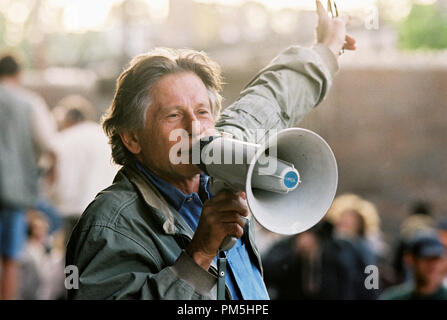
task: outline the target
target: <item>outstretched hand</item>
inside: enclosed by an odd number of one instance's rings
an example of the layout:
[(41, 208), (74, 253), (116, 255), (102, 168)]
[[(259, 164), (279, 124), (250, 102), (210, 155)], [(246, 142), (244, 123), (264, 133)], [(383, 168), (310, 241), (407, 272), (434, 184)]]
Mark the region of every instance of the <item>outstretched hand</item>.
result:
[(342, 16), (331, 18), (327, 9), (325, 9), (320, 0), (316, 0), (317, 11), (318, 15), (318, 25), (316, 31), (317, 43), (321, 43), (325, 45), (337, 56), (338, 56), (342, 49), (351, 50), (356, 50), (356, 40), (347, 33), (346, 27), (351, 19), (349, 16)]

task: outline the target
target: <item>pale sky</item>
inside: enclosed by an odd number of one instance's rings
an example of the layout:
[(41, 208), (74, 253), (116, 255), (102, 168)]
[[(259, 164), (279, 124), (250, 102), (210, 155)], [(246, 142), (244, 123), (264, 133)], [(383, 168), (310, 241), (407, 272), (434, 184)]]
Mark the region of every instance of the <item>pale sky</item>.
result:
[[(65, 31), (74, 32), (83, 32), (89, 30), (100, 30), (104, 25), (110, 10), (113, 6), (123, 2), (123, 0), (44, 0), (40, 11), (43, 16), (43, 23), (50, 24), (54, 17), (54, 7), (63, 10), (63, 26)], [(32, 0), (0, 0), (0, 11), (7, 17), (9, 22), (16, 25), (16, 29), (25, 22), (29, 15)], [(253, 0), (260, 3), (271, 10), (277, 10), (285, 8), (308, 9), (312, 10), (315, 9), (315, 0)], [(337, 4), (341, 13), (359, 10), (364, 10), (373, 7), (378, 0), (337, 0)], [(169, 0), (142, 0), (148, 5), (151, 18), (161, 21), (168, 15), (169, 9)], [(405, 16), (409, 11), (409, 0), (395, 0), (381, 1), (390, 7), (386, 10), (393, 16), (397, 16), (403, 12)], [(212, 3), (218, 3), (222, 5), (242, 5), (247, 0), (193, 0), (197, 2)], [(437, 0), (413, 0), (417, 3), (430, 4)], [(328, 1), (322, 0), (325, 6)], [(15, 34), (13, 38), (19, 38)]]
[[(264, 4), (267, 8), (274, 9), (290, 8), (311, 9), (315, 9), (315, 0), (254, 0), (257, 2)], [(362, 8), (373, 5), (377, 0), (340, 0), (336, 2), (340, 9), (346, 9), (348, 10)], [(200, 2), (207, 2), (225, 4), (230, 4), (239, 5), (247, 1), (244, 0), (194, 0)], [(326, 5), (327, 1), (322, 0), (322, 4)]]

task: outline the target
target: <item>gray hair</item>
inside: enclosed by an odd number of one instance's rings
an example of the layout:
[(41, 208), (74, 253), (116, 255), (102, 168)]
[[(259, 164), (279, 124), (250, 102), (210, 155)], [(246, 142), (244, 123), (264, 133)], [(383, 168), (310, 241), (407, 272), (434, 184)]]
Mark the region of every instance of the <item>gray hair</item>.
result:
[(166, 75), (184, 72), (193, 72), (201, 79), (207, 89), (210, 102), (211, 111), (215, 121), (220, 114), (222, 98), (220, 94), (222, 90), (222, 80), (220, 67), (203, 52), (186, 49), (157, 48), (145, 54), (136, 57), (130, 62), (130, 66), (119, 76), (113, 101), (102, 120), (103, 126), (112, 148), (112, 157), (115, 163), (125, 165), (134, 160), (133, 155), (125, 146), (121, 140), (120, 133), (131, 130), (144, 128), (147, 109), (151, 103), (151, 90), (157, 81)]

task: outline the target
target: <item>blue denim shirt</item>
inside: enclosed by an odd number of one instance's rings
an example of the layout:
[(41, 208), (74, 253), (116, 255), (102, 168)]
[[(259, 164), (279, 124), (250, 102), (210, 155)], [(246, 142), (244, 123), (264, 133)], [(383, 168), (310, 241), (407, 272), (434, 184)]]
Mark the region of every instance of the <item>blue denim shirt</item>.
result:
[[(226, 283), (231, 293), (233, 299), (237, 300), (241, 299), (250, 300), (264, 300), (269, 299), (268, 294), (259, 269), (251, 259), (246, 247), (245, 241), (239, 239), (233, 248), (226, 252), (227, 264)], [(186, 221), (194, 232), (197, 228), (203, 205), (203, 201), (207, 200), (213, 196), (209, 190), (209, 176), (202, 174), (200, 176), (200, 183), (199, 194), (193, 192), (188, 196), (175, 187), (153, 173), (146, 167), (137, 162), (138, 167), (145, 175), (157, 188), (165, 198), (179, 213)]]

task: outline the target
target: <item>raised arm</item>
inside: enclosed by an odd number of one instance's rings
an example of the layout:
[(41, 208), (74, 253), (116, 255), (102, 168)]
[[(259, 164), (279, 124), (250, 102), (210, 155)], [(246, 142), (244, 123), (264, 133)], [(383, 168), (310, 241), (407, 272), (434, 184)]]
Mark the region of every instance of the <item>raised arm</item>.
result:
[(321, 2), (317, 0), (317, 8), (319, 19), (316, 35), (316, 45), (311, 48), (305, 48), (298, 46), (292, 46), (281, 53), (252, 79), (242, 92), (238, 100), (223, 111), (220, 118), (216, 124), (218, 130), (230, 133), (237, 139), (255, 142), (255, 129), (283, 129), (294, 126), (301, 121), (308, 112), (325, 98), (332, 84), (333, 79), (338, 69), (338, 56), (342, 49), (355, 50), (355, 40), (346, 33), (346, 24), (350, 21), (348, 17), (329, 18), (328, 13), (321, 4)]

